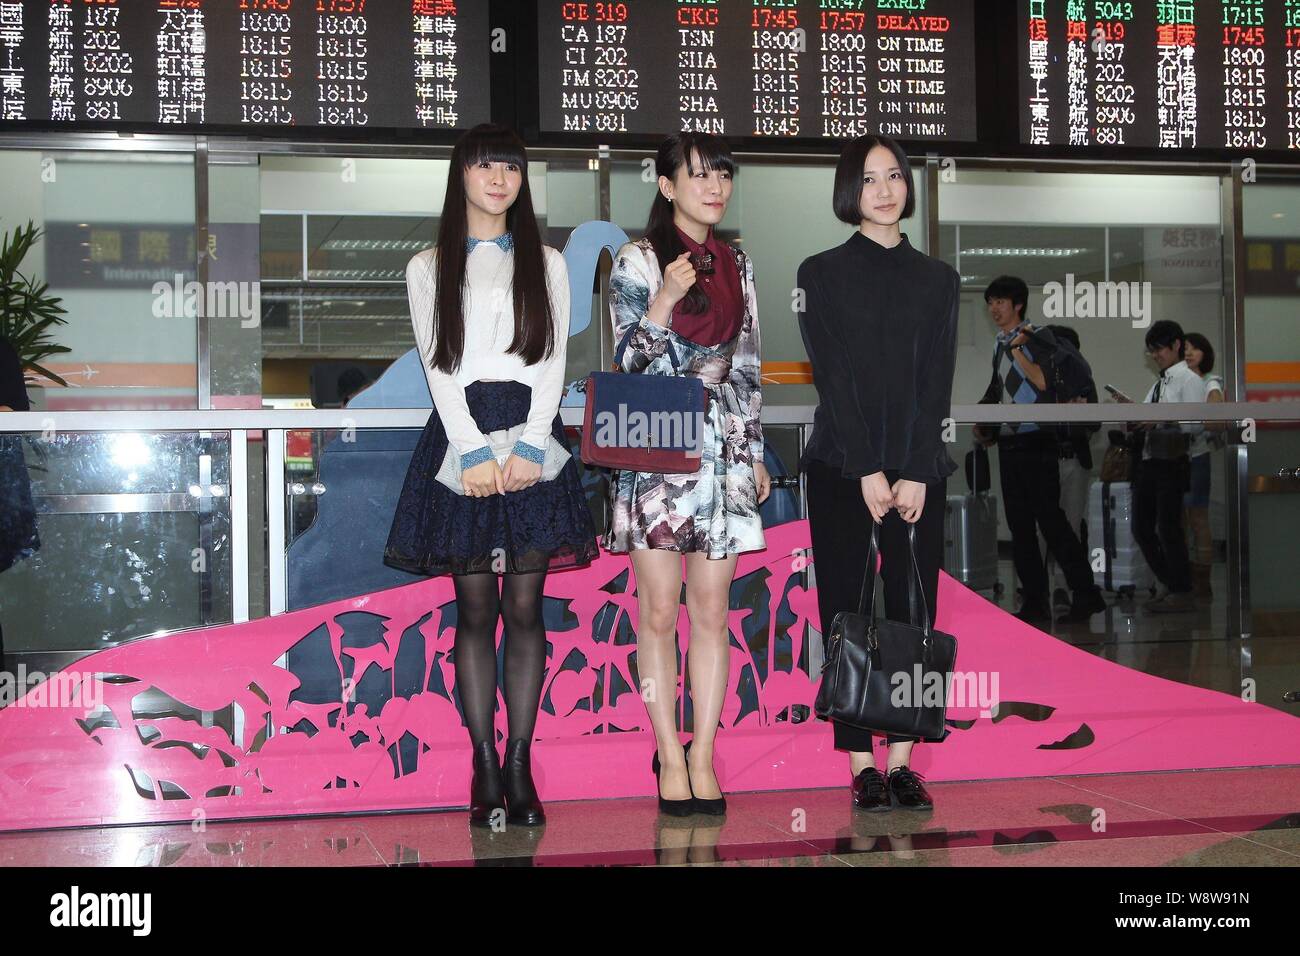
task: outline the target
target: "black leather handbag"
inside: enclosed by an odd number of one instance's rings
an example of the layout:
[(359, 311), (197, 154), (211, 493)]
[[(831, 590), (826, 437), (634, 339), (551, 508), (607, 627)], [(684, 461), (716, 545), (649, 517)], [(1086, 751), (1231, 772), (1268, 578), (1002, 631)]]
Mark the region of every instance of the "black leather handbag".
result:
[(910, 623), (878, 619), (875, 613), (876, 564), (878, 551), (878, 525), (873, 522), (861, 597), (857, 612), (839, 611), (832, 624), (824, 669), (814, 707), (817, 716), (875, 732), (939, 741), (947, 736), (946, 707), (957, 652), (956, 638), (931, 628), (915, 552), (915, 525), (908, 527), (908, 543), (910, 556), (909, 595)]

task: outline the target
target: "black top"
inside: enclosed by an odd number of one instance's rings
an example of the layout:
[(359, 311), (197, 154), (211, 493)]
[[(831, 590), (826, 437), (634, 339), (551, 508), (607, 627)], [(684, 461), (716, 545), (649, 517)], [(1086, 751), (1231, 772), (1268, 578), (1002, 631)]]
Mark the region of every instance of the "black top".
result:
[(845, 478), (856, 478), (886, 470), (897, 470), (900, 478), (927, 483), (944, 478), (957, 469), (943, 441), (944, 420), (949, 416), (955, 364), (960, 277), (952, 267), (913, 248), (905, 235), (897, 246), (886, 248), (856, 230), (844, 244), (808, 258), (799, 267), (797, 284), (806, 296), (800, 326), (819, 397), (813, 432), (803, 458), (840, 468)]
[(0, 406), (7, 406), (16, 411), (29, 411), (30, 407), (20, 360), (18, 354), (6, 339), (0, 338)]

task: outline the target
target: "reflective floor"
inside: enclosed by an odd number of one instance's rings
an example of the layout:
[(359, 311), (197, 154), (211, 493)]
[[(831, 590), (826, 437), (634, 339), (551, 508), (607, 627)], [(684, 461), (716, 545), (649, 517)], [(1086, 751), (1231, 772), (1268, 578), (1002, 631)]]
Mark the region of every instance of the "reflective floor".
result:
[(651, 798), (550, 803), (545, 827), (485, 831), (469, 828), (464, 811), (291, 820), (150, 826), (0, 834), (0, 866), (285, 866), (482, 865), (615, 866), (638, 865), (840, 866), (1148, 866), (1300, 866), (1300, 765), (1275, 768), (1027, 779), (932, 784), (935, 810), (868, 814), (851, 808), (848, 788), (731, 794), (726, 818), (665, 818)]
[[(1286, 693), (1300, 690), (1300, 615), (1293, 613), (1258, 612), (1253, 615), (1251, 635), (1244, 643), (1239, 637), (1229, 637), (1227, 567), (1220, 561), (1212, 566), (1212, 599), (1198, 601), (1194, 611), (1157, 614), (1143, 608), (1149, 594), (1121, 596), (1113, 592), (1105, 593), (1108, 609), (1083, 622), (1069, 622), (1060, 615), (1050, 628), (1041, 628), (1081, 649), (1142, 672), (1180, 682), (1232, 694), (1253, 693), (1256, 701), (1300, 718), (1300, 704), (1284, 701)], [(981, 595), (1012, 612), (1019, 606), (1011, 561), (999, 561), (1000, 595), (986, 590)], [(1243, 686), (1243, 678), (1253, 682)]]

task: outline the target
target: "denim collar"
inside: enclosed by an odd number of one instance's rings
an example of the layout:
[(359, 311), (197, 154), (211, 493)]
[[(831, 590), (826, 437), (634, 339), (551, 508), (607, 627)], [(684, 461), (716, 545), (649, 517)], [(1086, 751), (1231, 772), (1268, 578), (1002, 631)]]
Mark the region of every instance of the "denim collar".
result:
[(508, 251), (513, 248), (513, 238), (512, 233), (506, 232), (500, 236), (489, 240), (482, 240), (471, 237), (467, 238), (466, 249), (467, 254), (473, 251), (476, 246), (480, 243), (494, 243), (503, 251)]

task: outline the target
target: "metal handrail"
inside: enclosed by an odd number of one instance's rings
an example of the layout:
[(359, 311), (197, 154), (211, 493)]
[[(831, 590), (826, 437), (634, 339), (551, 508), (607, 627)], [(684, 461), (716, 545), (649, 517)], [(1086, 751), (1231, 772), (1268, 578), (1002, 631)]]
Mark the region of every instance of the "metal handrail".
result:
[[(51, 410), (0, 413), (0, 432), (219, 431), (239, 429), (422, 428), (431, 412), (429, 408), (345, 408), (337, 409), (85, 410)], [(1300, 421), (1300, 401), (1248, 402), (1141, 404), (1122, 403), (1017, 405), (968, 404), (951, 406), (950, 417), (956, 424), (989, 424), (1031, 422), (1067, 423), (1181, 422)], [(769, 405), (762, 409), (762, 423), (773, 425), (812, 424), (815, 405)], [(560, 408), (563, 423), (576, 427), (582, 423), (584, 409), (578, 405)]]

